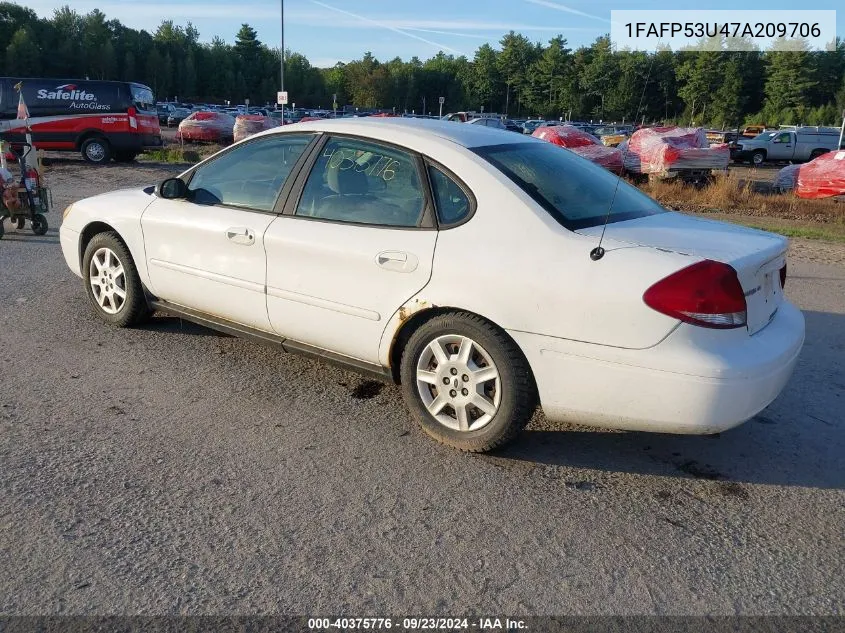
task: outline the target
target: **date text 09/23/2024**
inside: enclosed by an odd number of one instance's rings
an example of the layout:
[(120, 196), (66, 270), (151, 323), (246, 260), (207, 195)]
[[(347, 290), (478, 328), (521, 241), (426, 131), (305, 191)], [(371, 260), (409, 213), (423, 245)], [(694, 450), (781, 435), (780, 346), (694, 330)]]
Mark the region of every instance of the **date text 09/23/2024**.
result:
[(455, 618), (429, 618), (425, 617), (381, 618), (375, 617), (367, 618), (343, 617), (341, 618), (309, 618), (307, 627), (311, 630), (372, 630), (387, 629), (408, 630), (498, 630), (506, 631), (527, 630), (528, 626), (524, 620), (497, 617)]

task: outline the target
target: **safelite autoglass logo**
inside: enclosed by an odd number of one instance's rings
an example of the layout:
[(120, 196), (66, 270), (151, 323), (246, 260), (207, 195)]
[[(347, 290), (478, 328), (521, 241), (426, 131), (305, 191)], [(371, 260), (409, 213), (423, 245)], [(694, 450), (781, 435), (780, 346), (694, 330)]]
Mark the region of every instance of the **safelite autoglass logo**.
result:
[(39, 100), (60, 101), (69, 101), (68, 108), (73, 109), (96, 110), (107, 110), (111, 107), (107, 104), (102, 104), (98, 102), (96, 96), (92, 93), (80, 88), (75, 84), (68, 84), (58, 85), (54, 90), (41, 89), (37, 91), (37, 97)]

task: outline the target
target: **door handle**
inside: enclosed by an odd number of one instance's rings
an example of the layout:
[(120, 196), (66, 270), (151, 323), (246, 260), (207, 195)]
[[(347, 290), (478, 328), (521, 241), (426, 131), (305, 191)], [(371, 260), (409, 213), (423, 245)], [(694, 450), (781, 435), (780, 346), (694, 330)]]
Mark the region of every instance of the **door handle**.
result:
[(417, 268), (419, 263), (418, 259), (414, 254), (398, 251), (384, 251), (377, 254), (375, 260), (378, 266), (390, 271), (406, 273), (413, 272)]
[(251, 229), (244, 227), (233, 227), (226, 230), (226, 235), (229, 240), (238, 244), (247, 245), (252, 245), (255, 241), (255, 234)]
[(377, 261), (379, 265), (384, 265), (390, 262), (396, 262), (403, 263), (407, 261), (407, 253), (402, 252), (390, 251), (385, 251), (377, 255)]

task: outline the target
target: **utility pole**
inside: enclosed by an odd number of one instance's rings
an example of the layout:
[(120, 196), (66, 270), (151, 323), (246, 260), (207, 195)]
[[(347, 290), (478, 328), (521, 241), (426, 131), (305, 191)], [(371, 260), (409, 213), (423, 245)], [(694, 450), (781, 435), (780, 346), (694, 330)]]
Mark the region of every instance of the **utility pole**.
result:
[[(284, 0), (280, 0), (281, 31), (280, 70), (280, 91), (284, 92), (284, 56), (285, 52), (284, 41)], [(282, 103), (282, 122), (284, 125), (284, 111), (285, 107)]]

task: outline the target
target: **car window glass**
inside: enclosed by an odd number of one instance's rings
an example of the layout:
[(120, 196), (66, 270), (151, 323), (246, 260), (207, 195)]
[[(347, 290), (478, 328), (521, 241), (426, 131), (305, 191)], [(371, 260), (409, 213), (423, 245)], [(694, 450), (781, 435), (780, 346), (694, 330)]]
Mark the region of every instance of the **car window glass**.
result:
[(613, 222), (643, 217), (666, 211), (659, 204), (633, 186), (622, 181), (613, 173), (569, 151), (550, 143), (536, 142), (532, 143), (510, 143), (501, 145), (478, 147), (472, 150), (498, 169), (564, 226), (573, 230), (602, 224), (605, 220)]
[(408, 227), (418, 226), (424, 211), (424, 198), (414, 157), (407, 153), (377, 144), (354, 139), (332, 138), (324, 147), (307, 180), (295, 215), (345, 222)]
[(189, 183), (189, 200), (197, 204), (234, 206), (266, 211), (273, 210), (278, 195), (297, 160), (311, 141), (312, 135), (275, 135), (256, 140), (237, 147), (209, 163), (198, 168)]
[(436, 167), (429, 166), (429, 174), (440, 226), (454, 224), (464, 219), (470, 213), (470, 203), (468, 197), (457, 183)]

